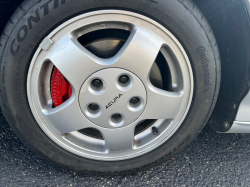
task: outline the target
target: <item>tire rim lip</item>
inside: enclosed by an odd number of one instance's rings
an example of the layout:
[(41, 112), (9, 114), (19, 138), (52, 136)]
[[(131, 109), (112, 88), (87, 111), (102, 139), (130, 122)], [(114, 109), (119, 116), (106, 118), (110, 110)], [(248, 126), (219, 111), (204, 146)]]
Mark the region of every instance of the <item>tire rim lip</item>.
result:
[[(32, 59), (29, 69), (28, 73), (27, 86), (27, 92), (29, 104), (32, 112), (37, 122), (40, 127), (50, 139), (51, 139), (57, 144), (68, 151), (75, 154), (83, 157), (92, 159), (96, 160), (109, 161), (115, 161), (128, 159), (136, 157), (144, 154), (156, 148), (169, 139), (177, 130), (180, 126), (184, 120), (189, 110), (192, 101), (193, 91), (193, 75), (191, 66), (187, 55), (184, 49), (175, 37), (168, 30), (158, 23), (151, 19), (139, 14), (127, 11), (115, 10), (103, 10), (99, 11), (96, 11), (80, 15), (67, 21), (58, 27), (49, 34), (46, 38), (51, 38), (58, 33), (62, 29), (75, 22), (88, 17), (100, 15), (116, 14), (120, 15), (129, 16), (148, 22), (152, 24), (167, 34), (173, 41), (178, 47), (186, 62), (186, 66), (187, 66), (190, 77), (190, 81), (189, 98), (185, 111), (182, 116), (177, 125), (176, 125), (167, 133), (161, 135), (161, 139), (153, 145), (151, 147), (147, 147), (147, 149), (142, 149), (136, 152), (131, 153), (127, 155), (119, 154), (121, 155), (114, 155), (110, 156), (106, 154), (96, 154), (95, 152), (83, 149), (79, 149), (66, 141), (62, 137), (58, 138), (55, 134), (55, 132), (51, 132), (41, 119), (36, 109), (34, 102), (34, 97), (32, 91), (33, 87), (31, 83), (33, 70), (38, 57), (42, 49), (39, 47), (35, 53)], [(156, 125), (164, 123), (167, 120), (157, 120)], [(75, 92), (71, 95), (76, 94)]]

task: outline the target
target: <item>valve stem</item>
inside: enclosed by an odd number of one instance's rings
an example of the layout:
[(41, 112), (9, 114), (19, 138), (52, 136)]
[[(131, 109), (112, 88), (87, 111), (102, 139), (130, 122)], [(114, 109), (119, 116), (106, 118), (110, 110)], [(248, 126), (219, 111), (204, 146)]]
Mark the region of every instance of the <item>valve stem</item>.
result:
[(152, 127), (152, 130), (151, 128), (153, 135), (157, 135), (158, 131), (159, 130), (155, 127)]

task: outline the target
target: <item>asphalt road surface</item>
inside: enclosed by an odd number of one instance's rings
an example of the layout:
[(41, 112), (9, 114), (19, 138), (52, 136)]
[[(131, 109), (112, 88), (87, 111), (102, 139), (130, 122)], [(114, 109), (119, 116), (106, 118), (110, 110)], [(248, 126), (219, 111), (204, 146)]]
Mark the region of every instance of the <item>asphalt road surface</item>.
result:
[(10, 128), (0, 112), (0, 187), (9, 186), (63, 186), (116, 186), (114, 187), (123, 186), (223, 186), (227, 187), (232, 186), (250, 186), (250, 134), (220, 134), (213, 131), (210, 127), (206, 127), (190, 146), (183, 150), (180, 154), (163, 164), (146, 171), (141, 172), (133, 175), (109, 177), (93, 176), (77, 173), (63, 169), (49, 162), (27, 149), (15, 135)]

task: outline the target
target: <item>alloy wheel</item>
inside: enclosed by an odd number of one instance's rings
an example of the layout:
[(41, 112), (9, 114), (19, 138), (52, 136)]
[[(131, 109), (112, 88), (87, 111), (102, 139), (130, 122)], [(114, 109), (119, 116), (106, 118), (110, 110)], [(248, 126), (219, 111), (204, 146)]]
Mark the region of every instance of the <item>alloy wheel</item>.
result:
[[(193, 89), (193, 76), (191, 66), (187, 54), (176, 38), (165, 28), (151, 19), (138, 14), (125, 11), (103, 10), (78, 16), (59, 26), (46, 37), (34, 55), (29, 70), (27, 85), (27, 90), (30, 107), (41, 129), (56, 143), (63, 148), (75, 154), (88, 158), (99, 160), (123, 160), (142, 155), (156, 148), (166, 141), (175, 133), (187, 114), (192, 99)], [(164, 73), (155, 75), (152, 71), (159, 68), (155, 62), (160, 54), (169, 70), (169, 78), (166, 82), (161, 79)], [(128, 33), (127, 37), (123, 37), (124, 33)], [(108, 32), (108, 36), (101, 33)], [(156, 77), (154, 81), (151, 77)]]

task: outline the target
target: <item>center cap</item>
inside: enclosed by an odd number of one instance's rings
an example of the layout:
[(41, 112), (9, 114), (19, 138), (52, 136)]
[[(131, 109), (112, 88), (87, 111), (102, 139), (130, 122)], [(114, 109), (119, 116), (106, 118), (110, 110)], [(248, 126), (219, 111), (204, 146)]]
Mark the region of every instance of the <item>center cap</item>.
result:
[(144, 110), (146, 103), (146, 91), (144, 86), (140, 79), (134, 74), (126, 70), (117, 68), (107, 68), (99, 71), (93, 74), (84, 82), (80, 91), (79, 98), (80, 106), (82, 111), (87, 118), (96, 125), (101, 126), (107, 128), (116, 128), (125, 126), (130, 124), (134, 122), (141, 115)]

